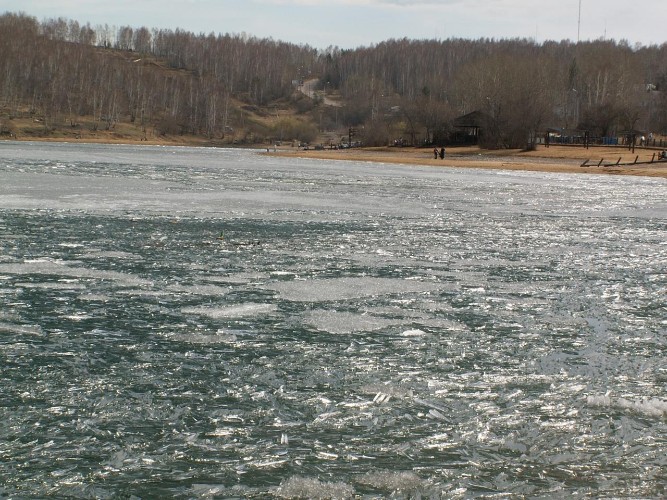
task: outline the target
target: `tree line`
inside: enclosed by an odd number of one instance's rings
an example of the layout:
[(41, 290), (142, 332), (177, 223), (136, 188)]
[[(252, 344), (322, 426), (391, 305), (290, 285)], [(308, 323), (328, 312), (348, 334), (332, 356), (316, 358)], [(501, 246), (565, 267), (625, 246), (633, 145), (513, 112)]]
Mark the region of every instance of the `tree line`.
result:
[[(452, 139), (457, 117), (474, 111), (485, 118), (482, 141), (489, 147), (527, 147), (547, 130), (583, 130), (597, 138), (638, 130), (657, 133), (667, 132), (667, 46), (631, 46), (626, 41), (550, 42), (539, 44), (527, 39), (389, 40), (376, 45), (349, 50), (332, 47), (321, 49), (240, 34), (197, 34), (182, 30), (82, 25), (63, 18), (40, 21), (24, 14), (6, 13), (0, 17), (0, 117), (6, 121), (27, 115), (35, 118), (46, 131), (59, 127), (77, 127), (88, 116), (90, 128), (111, 130), (121, 121), (162, 134), (189, 134), (221, 139), (240, 138), (244, 141), (291, 140), (313, 140), (320, 131), (355, 128), (367, 144), (385, 144), (399, 138), (411, 144), (446, 143)], [(319, 98), (311, 99), (297, 91), (302, 81), (316, 78), (320, 81)], [(341, 106), (328, 106), (323, 96), (335, 97)]]

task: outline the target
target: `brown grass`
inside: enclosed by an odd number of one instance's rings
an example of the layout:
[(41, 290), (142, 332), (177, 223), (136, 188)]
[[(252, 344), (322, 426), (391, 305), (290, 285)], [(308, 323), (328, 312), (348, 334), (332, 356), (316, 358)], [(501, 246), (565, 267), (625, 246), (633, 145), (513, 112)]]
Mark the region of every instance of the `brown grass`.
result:
[(214, 146), (223, 145), (221, 140), (210, 140), (201, 136), (179, 135), (158, 135), (153, 128), (143, 129), (138, 125), (124, 122), (118, 122), (108, 131), (105, 123), (99, 121), (96, 131), (93, 122), (89, 117), (79, 118), (74, 127), (62, 123), (57, 127), (45, 127), (43, 122), (30, 118), (19, 118), (4, 121), (13, 135), (1, 134), (0, 139), (25, 141), (63, 142), (122, 144), (186, 145), (199, 146)]

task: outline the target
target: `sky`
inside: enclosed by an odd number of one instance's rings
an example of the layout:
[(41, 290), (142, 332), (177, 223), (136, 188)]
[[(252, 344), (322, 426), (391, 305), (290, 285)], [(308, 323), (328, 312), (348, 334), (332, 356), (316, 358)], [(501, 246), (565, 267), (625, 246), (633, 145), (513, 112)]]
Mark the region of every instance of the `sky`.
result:
[(542, 43), (547, 40), (596, 40), (601, 39), (626, 40), (631, 46), (667, 43), (667, 0), (644, 0), (637, 3), (624, 0), (557, 0), (548, 2), (531, 0), (117, 0), (0, 0), (0, 12), (23, 12), (40, 20), (63, 17), (83, 24), (140, 27), (170, 29), (178, 28), (198, 34), (243, 34), (325, 49), (331, 46), (347, 49), (371, 46), (386, 40), (406, 38), (414, 40), (460, 38), (470, 39), (489, 38), (499, 39), (526, 38)]

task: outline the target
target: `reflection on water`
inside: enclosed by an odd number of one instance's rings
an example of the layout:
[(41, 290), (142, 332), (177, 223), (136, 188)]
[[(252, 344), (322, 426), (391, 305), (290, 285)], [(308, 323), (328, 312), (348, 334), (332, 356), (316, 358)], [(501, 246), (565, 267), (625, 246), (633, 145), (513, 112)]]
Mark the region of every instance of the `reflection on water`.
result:
[(115, 497), (122, 496), (340, 498), (355, 497), (442, 497), (555, 496), (658, 497), (665, 494), (667, 462), (666, 213), (667, 186), (656, 180), (477, 171), (274, 159), (249, 152), (203, 149), (2, 143), (0, 150), (0, 415), (0, 493), (10, 496)]

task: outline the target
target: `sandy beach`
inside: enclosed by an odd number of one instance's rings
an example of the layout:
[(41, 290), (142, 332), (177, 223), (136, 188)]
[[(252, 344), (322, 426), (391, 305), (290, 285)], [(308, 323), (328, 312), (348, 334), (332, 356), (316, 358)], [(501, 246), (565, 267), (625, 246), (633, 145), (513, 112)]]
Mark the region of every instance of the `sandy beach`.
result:
[(278, 149), (269, 153), (278, 156), (389, 163), (430, 166), (535, 171), (543, 172), (580, 173), (608, 175), (631, 175), (667, 178), (667, 161), (657, 161), (659, 149), (643, 148), (636, 148), (634, 153), (626, 148), (620, 147), (591, 147), (587, 149), (580, 146), (540, 146), (534, 151), (505, 150), (495, 151), (483, 150), (476, 147), (465, 147), (447, 148), (445, 158), (434, 159), (433, 150), (425, 148), (405, 148), (395, 147), (328, 150)]
[[(657, 160), (660, 148), (635, 148), (634, 152), (619, 146), (592, 146), (588, 149), (581, 146), (553, 146), (548, 147), (540, 146), (534, 151), (510, 150), (485, 150), (478, 147), (448, 147), (444, 159), (435, 159), (431, 148), (387, 147), (342, 149), (307, 150), (288, 147), (271, 148), (253, 146), (275, 156), (386, 163), (441, 167), (493, 169), (564, 173), (580, 173), (610, 175), (626, 175), (667, 178), (667, 161)], [(133, 138), (102, 136), (93, 138), (87, 137), (82, 140), (61, 137), (45, 138), (22, 138), (22, 140), (32, 140), (52, 142), (73, 142), (210, 147), (226, 147), (225, 145), (205, 140), (194, 140), (190, 137), (165, 137), (142, 141)]]

